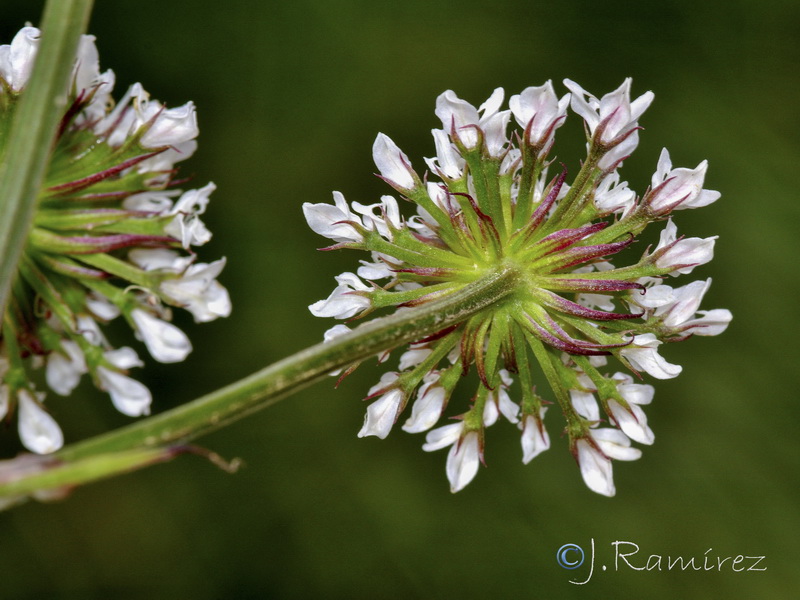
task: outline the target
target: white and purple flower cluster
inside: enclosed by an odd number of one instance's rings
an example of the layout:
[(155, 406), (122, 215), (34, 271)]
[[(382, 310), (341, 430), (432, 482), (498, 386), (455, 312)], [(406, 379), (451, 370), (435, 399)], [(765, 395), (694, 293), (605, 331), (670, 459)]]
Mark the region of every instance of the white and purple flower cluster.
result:
[[(536, 392), (531, 367), (537, 362), (564, 415), (570, 447), (588, 487), (599, 494), (615, 495), (611, 460), (635, 460), (641, 453), (631, 443), (650, 444), (655, 440), (643, 408), (653, 400), (653, 386), (635, 382), (643, 372), (658, 379), (675, 378), (682, 370), (658, 354), (661, 343), (721, 333), (732, 319), (729, 310), (698, 310), (711, 279), (672, 288), (665, 277), (687, 274), (711, 260), (716, 238), (680, 237), (671, 216), (674, 211), (707, 206), (721, 194), (704, 188), (706, 160), (693, 169), (673, 167), (668, 152), (663, 150), (649, 188), (639, 196), (622, 180), (619, 169), (638, 145), (639, 120), (654, 98), (650, 91), (631, 101), (629, 78), (615, 91), (597, 98), (570, 80), (564, 82), (570, 92), (559, 98), (550, 82), (514, 95), (503, 110), (504, 92), (498, 88), (478, 109), (448, 90), (437, 99), (435, 112), (442, 126), (432, 131), (437, 155), (424, 160), (429, 170), (421, 176), (391, 138), (379, 133), (372, 152), (381, 177), (417, 209), (415, 214), (403, 218), (394, 196), (383, 196), (377, 204), (349, 203), (336, 191), (333, 204), (303, 204), (310, 229), (336, 243), (332, 247), (369, 251), (355, 272), (341, 273), (330, 296), (309, 306), (313, 315), (350, 320), (382, 308), (414, 306), (452, 294), (501, 267), (516, 269), (520, 283), (514, 293), (460, 323), (413, 343), (400, 357), (397, 371), (386, 373), (367, 395), (371, 401), (359, 436), (386, 437), (411, 403), (410, 411), (401, 428), (409, 432), (428, 432), (423, 450), (449, 449), (446, 472), (453, 492), (461, 489), (474, 478), (484, 454), (484, 430), (502, 418), (519, 428), (525, 464), (551, 445), (544, 419), (549, 404)], [(588, 140), (586, 156), (569, 184), (566, 169), (554, 175), (550, 171), (556, 130), (565, 123), (569, 106), (583, 120)], [(624, 267), (616, 260), (650, 224), (665, 221), (658, 244)], [(458, 408), (450, 401), (457, 383), (474, 365), (480, 381), (470, 403)], [(327, 341), (349, 329), (339, 324), (325, 335)], [(608, 368), (612, 358), (624, 369)], [(433, 428), (445, 417), (453, 422)]]
[[(7, 418), (16, 413), (20, 438), (25, 447), (36, 453), (52, 453), (64, 443), (60, 427), (44, 407), (45, 392), (37, 391), (31, 376), (42, 368), (47, 386), (58, 395), (70, 395), (87, 373), (96, 387), (108, 393), (116, 409), (129, 416), (149, 414), (152, 393), (142, 383), (130, 377), (129, 369), (144, 365), (132, 347), (114, 347), (102, 327), (121, 316), (156, 361), (167, 363), (183, 361), (193, 348), (188, 336), (171, 322), (171, 307), (187, 309), (198, 323), (229, 315), (231, 306), (226, 289), (216, 280), (226, 261), (199, 262), (193, 248), (207, 242), (212, 236), (201, 220), (215, 186), (210, 183), (200, 189), (178, 190), (176, 163), (190, 157), (196, 150), (198, 130), (193, 103), (170, 109), (150, 98), (139, 83), (133, 85), (116, 104), (111, 96), (115, 80), (113, 71), (100, 72), (94, 36), (84, 35), (74, 64), (69, 97), (38, 201), (35, 220), (3, 320), (0, 341), (0, 416)], [(8, 45), (0, 46), (0, 127), (7, 127), (25, 90), (39, 45), (40, 31), (25, 26)], [(8, 138), (0, 134), (0, 145)]]

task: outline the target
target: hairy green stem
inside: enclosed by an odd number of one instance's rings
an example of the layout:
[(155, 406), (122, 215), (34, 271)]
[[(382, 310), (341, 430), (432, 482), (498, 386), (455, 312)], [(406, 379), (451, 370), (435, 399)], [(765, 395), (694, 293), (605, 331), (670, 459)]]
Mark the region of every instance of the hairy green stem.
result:
[(0, 311), (4, 310), (11, 285), (16, 275), (17, 266), (33, 220), (37, 196), (45, 173), (57, 127), (66, 107), (67, 95), (73, 64), (81, 34), (86, 30), (93, 0), (48, 0), (42, 19), (42, 40), (30, 79), (21, 97), (0, 164)]

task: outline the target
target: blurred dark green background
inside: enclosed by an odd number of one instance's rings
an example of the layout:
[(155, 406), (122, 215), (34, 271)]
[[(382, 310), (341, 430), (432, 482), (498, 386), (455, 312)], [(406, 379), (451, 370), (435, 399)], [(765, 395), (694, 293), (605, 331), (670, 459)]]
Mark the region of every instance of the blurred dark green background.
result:
[[(664, 352), (685, 369), (679, 379), (660, 383), (648, 415), (658, 440), (638, 462), (615, 466), (618, 495), (611, 500), (588, 492), (559, 432), (559, 415), (548, 415), (553, 449), (523, 468), (517, 434), (506, 423), (488, 431), (486, 467), (465, 491), (451, 496), (444, 473), (445, 452), (423, 453), (422, 438), (397, 431), (385, 441), (356, 439), (364, 408), (361, 399), (381, 370), (365, 366), (336, 389), (326, 381), (201, 442), (227, 458), (242, 457), (247, 466), (232, 477), (193, 457), (80, 489), (66, 501), (49, 505), (32, 503), (0, 515), (0, 598), (479, 598), (794, 598), (800, 586), (798, 408), (798, 203), (800, 7), (796, 0), (730, 1), (597, 2), (296, 0), (289, 2), (139, 0), (98, 2), (89, 31), (97, 36), (102, 66), (117, 72), (119, 93), (134, 80), (171, 106), (193, 99), (200, 110), (200, 150), (184, 168), (199, 184), (212, 180), (219, 186), (206, 218), (216, 237), (200, 254), (204, 258), (229, 257), (222, 279), (236, 305), (231, 318), (195, 328), (183, 319), (197, 349), (183, 365), (148, 367), (145, 380), (155, 393), (157, 410), (182, 403), (319, 340), (331, 323), (312, 318), (305, 306), (329, 294), (335, 275), (355, 266), (356, 253), (316, 253), (325, 242), (306, 228), (299, 204), (328, 201), (334, 188), (353, 201), (372, 202), (389, 190), (372, 174), (371, 143), (379, 130), (391, 135), (419, 168), (433, 152), (434, 100), (448, 87), (478, 105), (499, 85), (514, 94), (526, 86), (569, 77), (599, 95), (632, 75), (636, 94), (652, 89), (657, 98), (644, 118), (640, 149), (625, 165), (624, 176), (640, 191), (647, 185), (662, 146), (670, 148), (675, 165), (690, 166), (709, 159), (708, 187), (724, 193), (716, 205), (676, 217), (682, 234), (720, 237), (714, 262), (694, 275), (715, 278), (705, 308), (729, 307), (736, 318), (720, 338), (696, 338)], [(764, 572), (640, 572), (613, 564), (613, 541), (638, 543), (637, 567), (651, 554), (693, 556), (765, 555)], [(72, 441), (127, 422), (86, 385), (84, 396), (47, 402)], [(571, 572), (557, 566), (555, 552), (567, 542), (589, 548), (592, 537), (598, 550), (594, 578), (583, 587), (567, 581), (587, 579), (586, 566)], [(26, 20), (38, 22), (42, 1), (6, 0), (0, 6), (0, 30), (5, 44)], [(582, 132), (573, 114), (557, 140), (556, 153), (574, 169), (582, 149)]]

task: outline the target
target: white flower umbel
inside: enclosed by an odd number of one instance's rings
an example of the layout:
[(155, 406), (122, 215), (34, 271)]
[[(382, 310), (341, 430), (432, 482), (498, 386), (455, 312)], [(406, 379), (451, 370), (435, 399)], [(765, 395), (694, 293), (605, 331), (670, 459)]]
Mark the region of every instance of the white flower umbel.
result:
[[(18, 266), (18, 284), (6, 308), (0, 338), (0, 362), (8, 365), (9, 374), (4, 383), (10, 411), (18, 407), (22, 443), (35, 452), (49, 452), (61, 445), (60, 433), (35, 390), (36, 371), (44, 366), (46, 383), (57, 395), (71, 395), (84, 373), (90, 373), (95, 386), (110, 393), (115, 405), (128, 416), (148, 413), (151, 395), (143, 385), (127, 377), (126, 367), (106, 357), (120, 358), (103, 332), (107, 324), (121, 314), (157, 360), (170, 363), (184, 360), (192, 348), (187, 336), (170, 323), (172, 306), (186, 308), (199, 323), (230, 314), (231, 304), (226, 290), (217, 280), (225, 260), (201, 264), (188, 248), (206, 243), (212, 235), (200, 218), (206, 211), (215, 184), (184, 191), (176, 164), (190, 157), (197, 148), (197, 114), (192, 101), (173, 109), (151, 98), (140, 83), (134, 83), (116, 102), (114, 96), (115, 73), (101, 70), (95, 37), (80, 36), (57, 132), (35, 201), (36, 214)], [(41, 37), (37, 28), (25, 27), (6, 45), (0, 45), (0, 154), (8, 155), (17, 149), (4, 147), (22, 97), (29, 93), (28, 82)]]
[[(302, 207), (311, 229), (337, 243), (333, 248), (367, 252), (356, 272), (338, 275), (333, 293), (309, 307), (313, 315), (351, 320), (394, 310), (397, 320), (421, 306), (438, 319), (440, 307), (455, 305), (452, 321), (439, 321), (411, 340), (410, 350), (399, 353), (398, 370), (371, 389), (366, 421), (359, 435), (385, 437), (413, 399), (402, 428), (409, 433), (427, 432), (424, 451), (449, 448), (446, 471), (453, 492), (473, 479), (483, 458), (485, 428), (508, 421), (520, 430), (524, 463), (551, 446), (544, 419), (547, 404), (557, 401), (566, 422), (565, 430), (588, 486), (599, 494), (614, 495), (611, 460), (632, 460), (641, 454), (631, 443), (652, 444), (655, 437), (642, 407), (653, 399), (653, 387), (610, 369), (611, 360), (636, 373), (669, 380), (682, 371), (659, 355), (661, 343), (682, 341), (695, 333), (720, 334), (732, 317), (726, 310), (700, 311), (698, 306), (711, 280), (673, 289), (663, 278), (687, 273), (712, 260), (715, 238), (679, 238), (674, 223), (668, 220), (656, 249), (646, 250), (637, 262), (624, 264), (623, 253), (649, 225), (667, 220), (674, 209), (704, 207), (719, 195), (703, 188), (708, 163), (704, 161), (694, 169), (673, 169), (667, 153), (662, 153), (651, 186), (641, 197), (623, 180), (619, 168), (637, 146), (641, 118), (653, 99), (651, 91), (631, 100), (631, 79), (626, 79), (614, 92), (597, 97), (568, 80), (569, 93), (559, 97), (551, 82), (526, 88), (503, 106), (505, 92), (498, 87), (478, 109), (449, 90), (437, 97), (435, 111), (443, 127), (432, 131), (435, 156), (424, 160), (430, 172), (419, 174), (406, 154), (386, 134), (378, 134), (372, 153), (381, 177), (403, 197), (382, 196), (377, 204), (347, 203), (341, 194), (334, 194), (334, 204), (306, 204)], [(574, 164), (549, 173), (556, 134), (565, 123), (569, 106), (584, 120), (588, 153)], [(463, 297), (504, 276), (509, 296), (468, 305)], [(474, 368), (476, 391), (459, 393), (459, 382)], [(539, 397), (537, 373), (549, 384), (555, 399)]]

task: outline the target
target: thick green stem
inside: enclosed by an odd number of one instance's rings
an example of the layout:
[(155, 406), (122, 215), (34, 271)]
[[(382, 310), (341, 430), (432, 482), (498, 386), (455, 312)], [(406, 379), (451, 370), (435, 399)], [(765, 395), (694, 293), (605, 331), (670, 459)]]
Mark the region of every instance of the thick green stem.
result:
[(66, 107), (68, 86), (72, 73), (72, 67), (80, 38), (87, 25), (93, 0), (48, 0), (42, 19), (42, 39), (31, 77), (22, 94), (0, 165), (0, 312), (4, 309), (8, 295), (34, 216), (36, 201), (49, 159), (57, 127)]
[[(72, 461), (103, 453), (125, 451), (136, 448), (181, 443), (218, 429), (277, 401), (324, 377), (331, 371), (342, 368), (381, 352), (427, 336), (462, 322), (474, 314), (510, 295), (518, 287), (519, 273), (512, 267), (504, 267), (487, 275), (445, 298), (390, 316), (373, 320), (336, 339), (310, 347), (276, 363), (242, 380), (174, 409), (120, 429), (65, 448), (53, 456), (64, 461)], [(0, 484), (0, 496), (4, 490)]]

